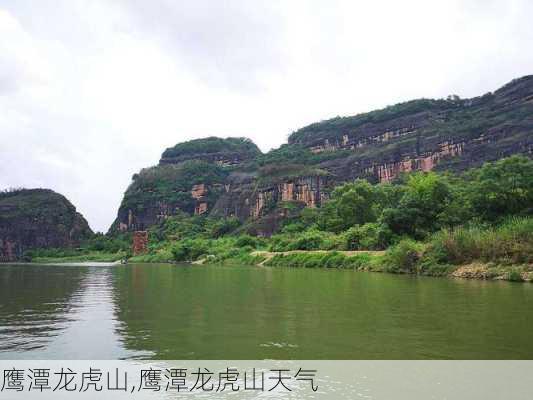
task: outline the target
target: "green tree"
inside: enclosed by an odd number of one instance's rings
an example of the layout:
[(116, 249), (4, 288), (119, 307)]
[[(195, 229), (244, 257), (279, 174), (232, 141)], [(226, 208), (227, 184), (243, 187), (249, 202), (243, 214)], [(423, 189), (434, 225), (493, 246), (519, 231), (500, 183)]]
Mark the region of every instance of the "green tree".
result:
[(353, 226), (376, 221), (379, 211), (379, 199), (380, 199), (378, 186), (373, 186), (365, 180), (356, 180), (355, 182), (342, 185), (338, 187), (332, 192), (331, 199), (325, 205), (319, 219), (319, 225), (327, 230), (338, 232)]
[(480, 169), (474, 170), (471, 174), (472, 181), (470, 195), (474, 211), (483, 219), (492, 222), (499, 220), (504, 216), (524, 214), (533, 214), (533, 161), (523, 156), (514, 156), (491, 163), (486, 163)]
[(428, 234), (438, 229), (442, 223), (442, 217), (446, 214), (447, 208), (453, 199), (453, 195), (450, 186), (445, 177), (432, 172), (428, 173), (416, 173), (409, 176), (404, 193), (397, 208), (388, 208), (383, 212), (382, 221), (387, 224), (391, 228), (393, 232), (401, 235), (406, 234), (418, 238), (423, 238)]

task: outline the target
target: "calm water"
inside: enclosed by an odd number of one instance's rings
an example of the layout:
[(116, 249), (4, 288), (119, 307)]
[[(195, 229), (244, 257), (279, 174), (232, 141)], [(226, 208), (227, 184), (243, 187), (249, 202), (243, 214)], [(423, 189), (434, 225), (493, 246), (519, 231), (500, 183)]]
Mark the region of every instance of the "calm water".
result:
[(324, 270), (241, 267), (222, 267), (159, 265), (78, 266), (0, 265), (0, 359), (120, 359), (143, 358), (166, 359), (488, 359), (533, 359), (533, 284), (469, 281)]

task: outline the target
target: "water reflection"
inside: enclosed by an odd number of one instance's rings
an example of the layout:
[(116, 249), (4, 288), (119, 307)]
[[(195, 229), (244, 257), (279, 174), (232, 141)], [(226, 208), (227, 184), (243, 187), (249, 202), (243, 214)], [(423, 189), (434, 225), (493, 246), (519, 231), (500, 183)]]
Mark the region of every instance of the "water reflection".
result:
[(533, 328), (533, 285), (424, 278), (340, 271), (243, 267), (197, 267), (166, 265), (87, 266), (3, 266), (0, 271), (0, 358), (106, 359), (154, 358), (158, 359), (442, 359), (533, 358), (533, 345), (528, 334)]
[(1, 266), (0, 271), (0, 342), (0, 353), (16, 349), (21, 352), (41, 349), (45, 347), (64, 330), (71, 319), (69, 315), (73, 306), (70, 300), (74, 294), (78, 290), (87, 271), (78, 269), (68, 271), (58, 268), (43, 271), (43, 267), (23, 268), (16, 266)]
[(5, 265), (0, 267), (1, 288), (0, 295), (0, 357), (4, 359), (34, 358), (47, 359), (115, 359), (135, 356), (123, 347), (118, 336), (115, 332), (117, 323), (114, 319), (114, 311), (112, 279), (113, 269), (96, 266), (69, 266)]
[(115, 296), (117, 319), (123, 322), (118, 329), (127, 349), (152, 351), (156, 359), (438, 359), (531, 358), (533, 349), (528, 333), (533, 327), (533, 288), (529, 285), (455, 280), (320, 270), (255, 268), (249, 267), (193, 267), (160, 265), (156, 266), (131, 266), (115, 270)]

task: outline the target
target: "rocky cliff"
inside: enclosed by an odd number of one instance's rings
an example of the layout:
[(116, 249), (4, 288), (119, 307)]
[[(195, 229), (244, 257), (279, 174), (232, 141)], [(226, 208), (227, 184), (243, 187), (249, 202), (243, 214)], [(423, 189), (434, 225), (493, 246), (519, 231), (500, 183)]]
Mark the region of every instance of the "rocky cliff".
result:
[(80, 243), (80, 241), (91, 236), (92, 232), (86, 220), (64, 196), (47, 189), (23, 189), (0, 193), (0, 261), (11, 261), (20, 259), (26, 250), (40, 248), (72, 247)]
[(145, 229), (168, 216), (181, 211), (191, 214), (206, 214), (220, 216), (235, 216), (244, 221), (250, 221), (251, 230), (258, 235), (269, 235), (278, 227), (279, 221), (298, 208), (320, 206), (334, 185), (358, 178), (364, 178), (376, 182), (392, 181), (402, 173), (418, 170), (446, 169), (459, 171), (514, 154), (533, 154), (533, 75), (515, 80), (494, 92), (470, 99), (461, 99), (456, 96), (438, 100), (424, 99), (410, 101), (375, 111), (350, 117), (339, 117), (309, 125), (291, 134), (286, 145), (263, 155), (252, 142), (246, 139), (231, 138), (227, 139), (209, 138), (182, 143), (165, 150), (158, 166), (146, 169), (135, 175), (125, 196), (111, 231), (121, 231)]
[(224, 139), (215, 137), (209, 137), (204, 139), (193, 140), (177, 144), (173, 147), (166, 149), (163, 153), (160, 161), (160, 165), (167, 164), (178, 164), (190, 160), (199, 160), (212, 163), (224, 167), (239, 165), (247, 161), (253, 160), (256, 157), (261, 154), (260, 150), (251, 140), (244, 138), (228, 138)]
[(236, 168), (254, 159), (261, 154), (257, 146), (247, 138), (229, 138), (225, 139), (210, 137), (210, 138), (188, 141), (165, 150), (158, 165), (144, 169), (133, 176), (133, 180), (126, 192), (118, 212), (118, 216), (111, 228), (111, 232), (143, 230), (171, 215), (181, 212), (199, 215), (209, 213), (221, 195), (226, 190), (229, 174)]

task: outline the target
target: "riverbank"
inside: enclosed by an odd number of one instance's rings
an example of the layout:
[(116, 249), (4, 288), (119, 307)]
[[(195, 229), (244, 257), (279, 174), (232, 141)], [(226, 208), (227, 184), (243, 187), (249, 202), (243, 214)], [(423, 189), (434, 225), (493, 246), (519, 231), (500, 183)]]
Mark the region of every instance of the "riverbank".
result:
[(480, 279), (530, 280), (533, 259), (533, 160), (517, 157), (510, 157), (457, 176), (440, 173), (411, 173), (392, 183), (372, 184), (361, 179), (334, 187), (321, 207), (304, 207), (299, 201), (285, 201), (264, 212), (263, 216), (284, 215), (282, 219), (261, 226), (259, 216), (243, 220), (233, 217), (222, 217), (211, 215), (190, 215), (182, 211), (166, 217), (147, 229), (148, 240), (132, 250), (133, 232), (113, 232), (97, 235), (75, 248), (63, 249), (33, 249), (25, 252), (22, 259), (26, 261), (51, 262), (115, 261), (126, 258), (133, 263), (160, 263), (171, 262), (281, 266), (313, 268), (345, 268), (370, 271), (438, 276), (456, 276)]
[(44, 264), (69, 263), (97, 262), (103, 262), (110, 263), (120, 261), (127, 258), (127, 253), (121, 251), (116, 253), (96, 252), (90, 252), (85, 254), (61, 256), (47, 257), (46, 256), (34, 257), (31, 259), (31, 263)]
[(533, 264), (525, 264), (519, 265), (515, 264), (507, 265), (491, 263), (474, 262), (462, 265), (440, 264), (430, 264), (426, 263), (413, 268), (401, 268), (401, 264), (391, 265), (387, 259), (387, 253), (383, 251), (305, 251), (277, 252), (255, 251), (254, 255), (263, 259), (258, 265), (270, 267), (330, 268), (353, 269), (359, 271), (363, 271), (420, 275), (468, 279), (520, 281), (529, 282), (533, 281)]
[[(437, 264), (425, 262), (418, 263), (413, 267), (406, 266), (405, 260), (392, 265), (390, 251), (350, 251), (300, 250), (277, 252), (259, 250), (250, 252), (247, 256), (230, 257), (222, 260), (211, 254), (189, 263), (195, 265), (252, 265), (262, 267), (351, 269), (356, 271), (419, 275), (425, 276), (485, 280), (502, 280), (518, 282), (533, 282), (533, 264), (506, 264), (478, 261), (459, 265), (447, 264)], [(103, 253), (72, 257), (42, 257), (32, 260), (32, 264), (47, 264), (54, 265), (92, 262), (115, 263), (123, 259), (123, 254), (107, 254)], [(164, 260), (147, 255), (129, 258), (128, 263), (176, 263), (171, 259)], [(423, 260), (423, 253), (416, 257)]]
[[(373, 249), (370, 242), (358, 249), (350, 249), (354, 236), (349, 232), (334, 233), (311, 230), (291, 234), (284, 232), (268, 238), (235, 233), (214, 237), (203, 230), (190, 219), (170, 221), (184, 232), (182, 224), (188, 223), (189, 229), (196, 229), (195, 233), (189, 233), (179, 240), (169, 234), (170, 230), (151, 242), (145, 254), (132, 257), (124, 250), (116, 252), (88, 251), (81, 253), (75, 251), (51, 250), (35, 252), (31, 260), (38, 263), (101, 261), (111, 262), (127, 258), (131, 263), (153, 263), (180, 262), (223, 265), (228, 264), (316, 268), (339, 268), (366, 271), (435, 276), (445, 276), (475, 279), (493, 279), (515, 281), (531, 281), (533, 271), (533, 217), (513, 217), (498, 225), (483, 225), (475, 224), (440, 230), (419, 241), (407, 236), (396, 238), (394, 242), (379, 249)], [(360, 241), (367, 240), (373, 232), (368, 232)], [(194, 220), (207, 225), (208, 219)]]

